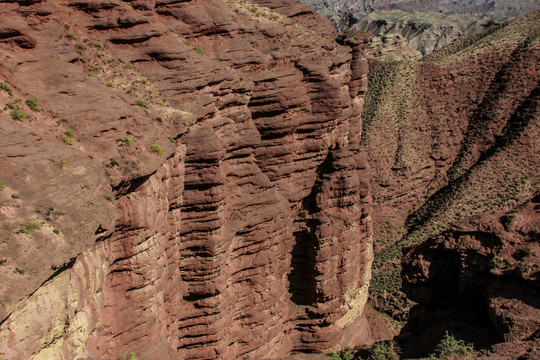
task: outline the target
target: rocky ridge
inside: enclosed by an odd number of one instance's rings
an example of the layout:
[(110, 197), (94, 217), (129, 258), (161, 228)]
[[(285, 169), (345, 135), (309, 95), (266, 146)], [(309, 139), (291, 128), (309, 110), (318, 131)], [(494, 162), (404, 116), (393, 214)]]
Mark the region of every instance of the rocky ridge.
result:
[[(353, 30), (367, 32), (374, 35), (374, 40), (383, 37), (399, 35), (405, 38), (415, 50), (425, 55), (443, 47), (462, 36), (473, 33), (482, 31), (502, 23), (513, 17), (520, 16), (538, 9), (540, 4), (534, 0), (521, 1), (507, 0), (481, 1), (388, 1), (372, 0), (346, 1), (338, 0), (330, 1), (304, 0), (305, 3), (311, 5), (320, 13), (331, 20), (339, 31)], [(396, 48), (390, 43), (383, 42), (384, 48), (391, 52)], [(403, 59), (390, 53), (387, 60), (392, 61)], [(375, 49), (373, 57), (380, 58), (382, 54)], [(414, 57), (414, 51), (408, 53), (410, 58)]]
[(335, 35), (331, 26), (309, 8), (294, 1), (268, 1), (80, 0), (76, 1), (13, 1), (0, 3), (0, 45), (2, 49), (0, 101), (4, 109), (0, 114), (1, 210), (2, 222), (0, 251), (2, 262), (0, 356), (7, 358), (43, 359), (86, 358), (116, 359), (133, 352), (147, 359), (283, 358), (293, 353), (319, 353), (324, 349), (344, 344), (343, 329), (357, 335), (346, 340), (354, 343), (370, 341), (371, 335), (363, 312), (371, 275), (372, 245), (370, 173), (365, 154), (360, 150), (361, 114), (367, 81), (367, 60), (363, 57), (368, 38), (340, 38), (341, 46), (328, 38)]

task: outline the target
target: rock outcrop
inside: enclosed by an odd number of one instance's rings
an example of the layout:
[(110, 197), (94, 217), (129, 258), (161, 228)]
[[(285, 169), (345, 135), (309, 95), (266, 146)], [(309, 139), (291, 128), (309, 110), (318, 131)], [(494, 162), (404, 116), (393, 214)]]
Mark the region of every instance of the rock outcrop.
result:
[(540, 353), (539, 331), (540, 325), (540, 290), (538, 283), (540, 260), (540, 249), (538, 239), (540, 208), (538, 195), (532, 200), (520, 205), (508, 212), (484, 213), (456, 223), (447, 231), (408, 251), (403, 260), (404, 290), (410, 298), (418, 303), (411, 313), (411, 318), (403, 330), (411, 340), (405, 345), (410, 357), (415, 350), (433, 348), (446, 331), (450, 330), (456, 336), (474, 344), (478, 348), (491, 348), (497, 359), (536, 358)]
[[(371, 274), (372, 246), (370, 172), (366, 157), (360, 149), (361, 114), (367, 81), (366, 37), (343, 38), (340, 46), (326, 36), (335, 36), (329, 23), (296, 1), (268, 1), (80, 0), (76, 1), (13, 1), (0, 3), (0, 71), (2, 111), (0, 115), (1, 220), (0, 357), (11, 359), (117, 359), (131, 352), (149, 359), (280, 359), (294, 353), (319, 353), (324, 349), (343, 344), (343, 331), (366, 325), (363, 313)], [(356, 342), (369, 341), (365, 328)]]

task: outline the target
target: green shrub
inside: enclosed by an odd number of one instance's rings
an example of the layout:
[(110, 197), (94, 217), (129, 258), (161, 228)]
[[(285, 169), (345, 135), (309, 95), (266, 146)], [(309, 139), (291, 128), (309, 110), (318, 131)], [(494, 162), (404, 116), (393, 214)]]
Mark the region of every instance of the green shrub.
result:
[(53, 233), (58, 234), (61, 232), (57, 229), (53, 229)]
[(66, 36), (68, 39), (72, 40), (77, 38), (76, 34), (74, 32), (70, 31), (69, 30)]
[(161, 155), (163, 153), (163, 149), (160, 145), (155, 143), (151, 145), (151, 151), (159, 155)]
[(132, 70), (134, 69), (132, 65), (133, 64), (127, 63), (124, 65), (124, 68), (131, 70)]
[(5, 184), (0, 180), (0, 189), (1, 191), (4, 187), (5, 189)]
[(497, 256), (496, 256), (492, 258), (490, 262), (490, 267), (494, 269), (496, 268), (500, 268), (503, 264), (503, 259)]
[(142, 360), (141, 358), (137, 357), (137, 355), (133, 352), (131, 352), (127, 355), (122, 357), (121, 360)]
[(24, 275), (25, 271), (24, 269), (17, 267), (14, 269), (14, 273), (18, 273), (19, 274)]
[(22, 226), (21, 227), (17, 232), (18, 233), (23, 233), (28, 234), (30, 230), (39, 230), (43, 224), (43, 222), (39, 220), (32, 220), (20, 225)]
[(437, 358), (442, 359), (454, 356), (464, 356), (473, 353), (474, 349), (472, 344), (466, 344), (463, 340), (454, 338), (451, 334), (450, 336), (447, 331), (445, 335), (437, 346), (435, 350), (436, 355), (431, 355), (430, 359), (431, 358)]
[(57, 165), (59, 165), (57, 166), (61, 169), (64, 169), (67, 165), (67, 161), (65, 160), (60, 160)]
[(11, 116), (13, 120), (24, 121), (22, 120), (26, 119), (27, 115), (23, 110), (19, 109), (14, 109), (10, 112), (10, 116)]
[(27, 230), (40, 229), (43, 223), (39, 220), (32, 220), (23, 225)]
[(95, 42), (91, 45), (95, 47), (101, 48), (103, 47), (103, 43), (102, 42), (98, 40), (98, 41)]
[(128, 147), (133, 145), (134, 143), (134, 142), (132, 138), (126, 135), (121, 140), (120, 146), (128, 146)]
[(64, 134), (69, 137), (72, 138), (76, 136), (76, 132), (74, 131), (75, 130), (69, 129), (65, 131)]
[(369, 351), (368, 360), (399, 360), (399, 355), (401, 351), (399, 347), (396, 342), (392, 341), (385, 341), (383, 342), (379, 342), (373, 345)]
[(106, 80), (105, 85), (108, 87), (114, 88), (114, 83), (111, 79), (110, 81), (107, 81)]
[(73, 144), (71, 142), (71, 138), (65, 135), (61, 135), (60, 138), (61, 141), (68, 145), (69, 145)]
[(148, 107), (145, 101), (141, 99), (142, 100), (137, 100), (136, 103), (137, 106), (140, 106), (146, 108)]
[(173, 143), (176, 143), (176, 139), (173, 137), (168, 137), (168, 139), (171, 143), (175, 144)]
[(145, 79), (144, 79), (140, 82), (144, 85), (148, 85), (149, 84), (149, 80)]
[(202, 49), (198, 47), (193, 47), (194, 50), (198, 52), (202, 57), (204, 54)]
[(112, 201), (112, 195), (110, 194), (105, 194), (104, 197), (106, 200), (111, 201)]
[(40, 110), (40, 108), (38, 106), (38, 100), (36, 97), (32, 97), (28, 99), (24, 102), (34, 111), (39, 112)]
[(2, 90), (8, 94), (8, 95), (12, 96), (12, 91), (9, 85), (8, 85), (4, 83), (0, 82), (0, 90)]
[(329, 360), (352, 360), (354, 356), (353, 354), (343, 354), (343, 356), (334, 351), (326, 355), (327, 356)]

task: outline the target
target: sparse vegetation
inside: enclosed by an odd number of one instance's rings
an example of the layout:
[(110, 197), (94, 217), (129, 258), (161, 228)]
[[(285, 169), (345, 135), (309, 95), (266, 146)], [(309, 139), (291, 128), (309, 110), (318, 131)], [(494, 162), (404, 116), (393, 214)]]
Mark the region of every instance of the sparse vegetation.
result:
[(141, 360), (143, 359), (139, 357), (133, 352), (131, 352), (127, 355), (122, 357), (121, 360)]
[(72, 40), (76, 39), (77, 38), (76, 34), (72, 31), (68, 31), (66, 35), (66, 38)]
[(0, 180), (0, 190), (1, 190), (5, 188), (5, 184)]
[(67, 161), (65, 160), (60, 160), (57, 165), (59, 165), (57, 166), (61, 169), (64, 169), (67, 165)]
[(35, 97), (31, 97), (25, 101), (26, 105), (28, 105), (33, 111), (38, 112), (41, 110), (38, 106), (38, 99)]
[(17, 267), (14, 269), (14, 273), (21, 274), (19, 275), (24, 275), (25, 273), (25, 269), (24, 269)]
[(352, 360), (354, 356), (354, 355), (349, 353), (340, 355), (340, 354), (335, 351), (332, 352), (326, 355), (329, 360)]
[(12, 91), (9, 85), (6, 84), (2, 82), (0, 82), (0, 90), (4, 91), (5, 92), (9, 95), (12, 96)]
[(104, 197), (107, 201), (112, 201), (113, 198), (111, 194), (105, 194)]
[(472, 344), (466, 344), (463, 340), (454, 338), (454, 336), (450, 335), (447, 330), (445, 335), (437, 346), (434, 354), (431, 355), (429, 359), (447, 359), (452, 358), (456, 356), (465, 356), (474, 352), (474, 348)]
[(368, 360), (398, 360), (400, 359), (399, 355), (401, 350), (395, 341), (382, 341), (384, 342), (379, 342), (373, 345), (368, 351)]
[(144, 100), (141, 99), (136, 101), (136, 105), (144, 108), (147, 108), (148, 106), (145, 100)]
[(76, 51), (79, 55), (83, 55), (85, 50), (87, 49), (87, 46), (85, 44), (79, 43), (74, 45)]
[(490, 263), (490, 267), (494, 269), (497, 269), (502, 267), (503, 263), (503, 259), (497, 256), (495, 256), (491, 259)]
[(114, 82), (111, 80), (108, 81), (106, 81), (105, 84), (108, 88), (109, 87), (114, 88), (115, 86)]
[(65, 144), (70, 145), (72, 144), (71, 139), (71, 138), (65, 135), (60, 135), (60, 140), (65, 143)]
[(11, 116), (13, 120), (22, 121), (26, 119), (27, 117), (27, 115), (23, 110), (19, 109), (14, 109), (10, 112), (10, 116)]
[(151, 145), (151, 152), (155, 153), (159, 155), (163, 154), (163, 149), (160, 145), (155, 143)]
[(31, 220), (27, 222), (22, 224), (21, 225), (21, 226), (17, 233), (21, 233), (28, 234), (30, 230), (39, 230), (43, 224), (44, 223), (40, 220)]
[(198, 47), (194, 47), (192, 48), (202, 56), (204, 55), (204, 53), (202, 49)]
[(123, 137), (120, 142), (120, 146), (126, 146), (128, 147), (134, 145), (134, 143), (133, 139), (129, 136), (127, 136), (127, 135)]

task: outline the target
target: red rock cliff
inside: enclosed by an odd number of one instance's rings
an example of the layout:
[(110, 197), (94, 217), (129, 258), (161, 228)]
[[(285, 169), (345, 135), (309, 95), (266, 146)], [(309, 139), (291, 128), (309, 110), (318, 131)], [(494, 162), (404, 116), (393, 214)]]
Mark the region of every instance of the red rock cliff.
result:
[[(0, 4), (0, 80), (10, 90), (0, 91), (0, 138), (2, 238), (0, 356), (10, 359), (94, 358), (116, 359), (132, 351), (149, 359), (279, 359), (296, 352), (317, 352), (344, 342), (342, 329), (363, 325), (362, 314), (367, 297), (372, 253), (368, 162), (359, 149), (367, 64), (363, 56), (364, 39), (344, 39), (345, 46), (334, 43), (330, 24), (294, 1), (247, 1), (83, 0), (79, 1), (11, 1)], [(37, 104), (24, 100), (36, 96)]]

